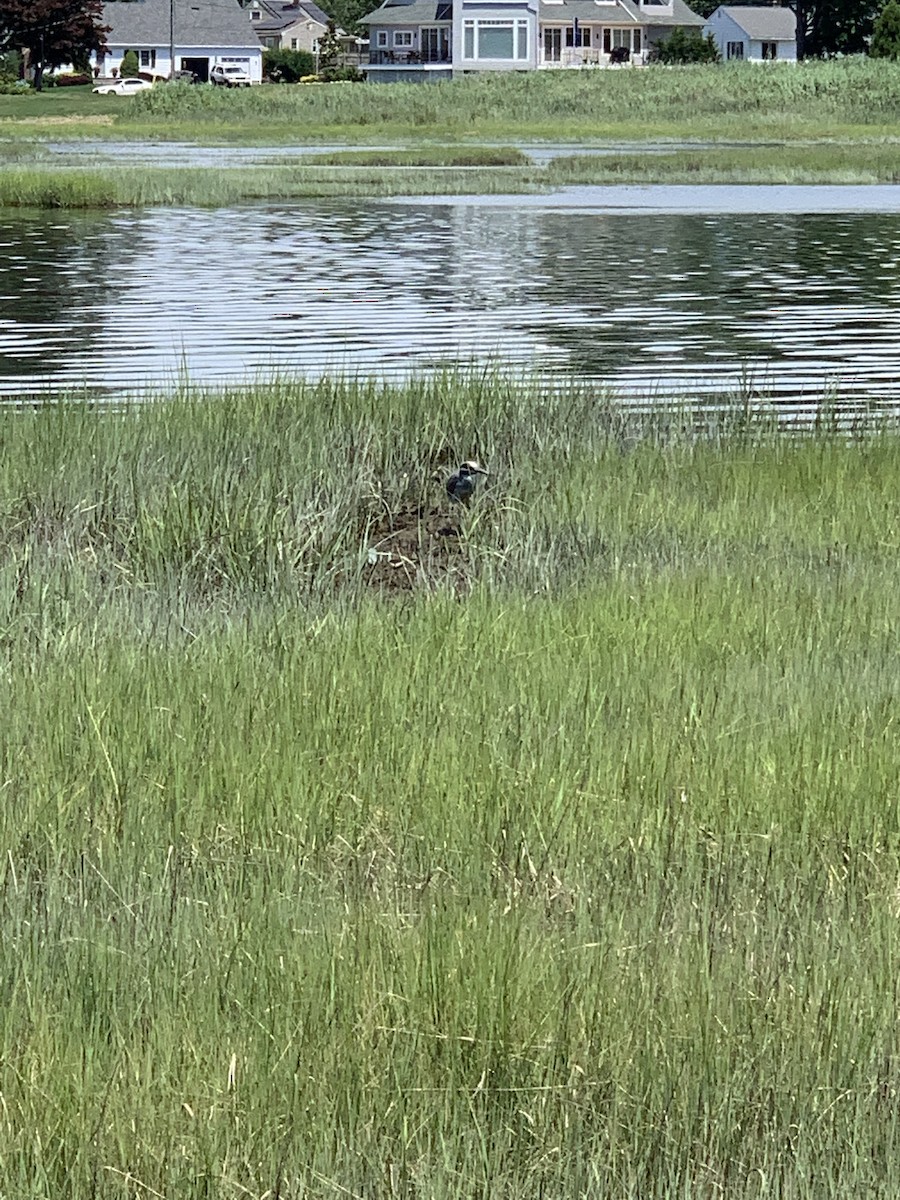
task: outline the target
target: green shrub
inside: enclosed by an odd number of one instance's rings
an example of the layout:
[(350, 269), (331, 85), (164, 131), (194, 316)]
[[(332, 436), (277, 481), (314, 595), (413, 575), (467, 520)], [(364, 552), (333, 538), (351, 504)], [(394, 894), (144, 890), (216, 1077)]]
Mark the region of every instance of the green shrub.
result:
[(263, 55), (263, 77), (274, 83), (297, 83), (304, 77), (315, 73), (315, 56), (310, 52), (305, 50), (267, 49)]
[(706, 63), (721, 61), (719, 53), (711, 34), (704, 37), (699, 31), (676, 28), (668, 38), (661, 41), (651, 50), (650, 61), (668, 65)]
[(140, 70), (137, 52), (130, 48), (124, 55), (120, 69), (120, 76), (123, 78), (136, 76)]
[(362, 82), (366, 79), (362, 72), (355, 67), (350, 66), (328, 68), (320, 72), (319, 79), (323, 82), (329, 83), (336, 82)]

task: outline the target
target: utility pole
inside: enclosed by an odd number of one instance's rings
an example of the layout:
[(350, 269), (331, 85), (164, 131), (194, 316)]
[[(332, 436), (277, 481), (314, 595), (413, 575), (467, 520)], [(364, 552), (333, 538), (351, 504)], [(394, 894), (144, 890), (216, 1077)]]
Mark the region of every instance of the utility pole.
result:
[(172, 82), (175, 78), (175, 0), (170, 0), (169, 7), (169, 38), (170, 60), (170, 73), (169, 78)]

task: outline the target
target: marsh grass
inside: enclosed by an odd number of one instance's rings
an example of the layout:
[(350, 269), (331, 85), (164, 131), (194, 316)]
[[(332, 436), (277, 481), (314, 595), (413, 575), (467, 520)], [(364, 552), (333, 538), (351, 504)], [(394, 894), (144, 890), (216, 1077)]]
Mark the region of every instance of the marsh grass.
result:
[(244, 202), (306, 198), (478, 194), (540, 191), (540, 179), (535, 168), (473, 168), (349, 166), (251, 166), (230, 168), (226, 171), (209, 168), (106, 167), (92, 170), (36, 166), (7, 168), (0, 175), (0, 207), (45, 208), (107, 208), (178, 204), (200, 207), (222, 207)]
[(470, 146), (422, 146), (414, 148), (333, 151), (316, 155), (310, 155), (307, 161), (316, 165), (429, 167), (433, 166), (452, 167), (456, 166), (467, 167), (524, 167), (530, 165), (531, 159), (521, 150), (514, 147)]
[(0, 176), (0, 207), (96, 209), (156, 205), (224, 206), (255, 201), (352, 197), (387, 197), (403, 195), (529, 194), (572, 185), (635, 182), (747, 183), (858, 183), (893, 182), (900, 178), (895, 145), (785, 146), (778, 148), (700, 148), (653, 154), (634, 152), (559, 157), (544, 167), (529, 165), (521, 150), (502, 148), (436, 148), (333, 152), (296, 163), (232, 166), (227, 169), (111, 166), (89, 169), (26, 161), (16, 155)]
[[(0, 414), (0, 628), (3, 680), (0, 941), (0, 1180), (8, 1196), (639, 1197), (895, 1196), (899, 1190), (896, 989), (900, 910), (900, 743), (896, 737), (899, 443), (893, 429), (780, 437), (768, 420), (741, 409), (701, 424), (688, 412), (641, 419), (589, 391), (449, 377), (394, 388), (362, 383), (290, 384), (151, 403), (113, 413), (69, 404)], [(371, 521), (412, 501), (440, 506), (442, 469), (475, 452), (491, 466), (490, 484), (466, 515), (467, 590), (421, 585), (390, 600), (372, 592), (360, 569)]]
[(710, 183), (834, 183), (893, 183), (900, 179), (897, 143), (839, 144), (823, 142), (812, 145), (790, 145), (720, 148), (713, 145), (664, 153), (647, 154), (625, 152), (616, 154), (565, 156), (554, 159), (548, 164), (546, 182), (558, 185), (635, 182)]
[(319, 88), (285, 87), (241, 90), (225, 94), (212, 88), (159, 88), (136, 97), (118, 120), (121, 127), (159, 128), (161, 119), (171, 130), (203, 129), (216, 140), (254, 129), (275, 137), (279, 129), (296, 139), (298, 129), (309, 142), (325, 137), (357, 143), (383, 136), (465, 141), (481, 138), (548, 138), (561, 141), (662, 136), (728, 139), (820, 137), (894, 132), (900, 93), (900, 64), (861, 58), (824, 63), (786, 64), (758, 70), (751, 64), (635, 70), (547, 71), (476, 76), (430, 85), (337, 84)]
[(358, 144), (403, 141), (468, 142), (480, 140), (626, 141), (666, 138), (752, 141), (820, 138), (855, 139), (895, 135), (900, 89), (900, 63), (853, 58), (838, 61), (772, 65), (761, 70), (751, 64), (635, 70), (548, 71), (475, 76), (432, 85), (336, 84), (313, 88), (285, 86), (232, 90), (174, 85), (156, 88), (124, 102), (68, 89), (37, 95), (0, 97), (0, 129), (5, 137), (44, 137), (64, 126), (67, 137), (144, 137), (160, 140), (270, 144), (325, 141)]

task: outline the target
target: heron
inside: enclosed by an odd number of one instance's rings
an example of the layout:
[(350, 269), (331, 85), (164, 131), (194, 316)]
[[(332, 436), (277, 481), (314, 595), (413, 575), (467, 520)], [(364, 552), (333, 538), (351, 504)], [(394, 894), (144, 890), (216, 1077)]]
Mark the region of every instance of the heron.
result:
[(488, 476), (488, 471), (475, 460), (467, 460), (460, 464), (456, 472), (447, 480), (446, 489), (449, 496), (453, 499), (467, 506), (476, 488), (478, 475)]

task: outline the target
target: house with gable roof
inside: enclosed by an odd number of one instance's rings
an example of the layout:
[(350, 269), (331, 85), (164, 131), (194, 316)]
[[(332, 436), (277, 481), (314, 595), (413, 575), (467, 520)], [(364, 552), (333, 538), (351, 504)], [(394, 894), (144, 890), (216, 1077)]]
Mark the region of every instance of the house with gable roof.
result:
[(796, 27), (796, 14), (788, 7), (720, 5), (710, 16), (703, 29), (704, 36), (711, 35), (723, 60), (760, 62), (771, 61), (797, 61)]
[(369, 65), (365, 68), (369, 81), (412, 81), (454, 77), (470, 72), (645, 64), (654, 45), (678, 28), (702, 29), (704, 22), (683, 0), (387, 0), (360, 21), (370, 29)]
[[(168, 79), (174, 72), (189, 71), (201, 82), (208, 81), (210, 69), (217, 64), (238, 64), (247, 70), (253, 83), (262, 82), (262, 45), (245, 10), (234, 0), (157, 0), (108, 0), (103, 6), (102, 24), (110, 27), (106, 53), (90, 59), (96, 76), (109, 77), (119, 74), (125, 54), (131, 49), (137, 53), (140, 74), (146, 77)], [(170, 53), (173, 32), (175, 60), (173, 65)]]

